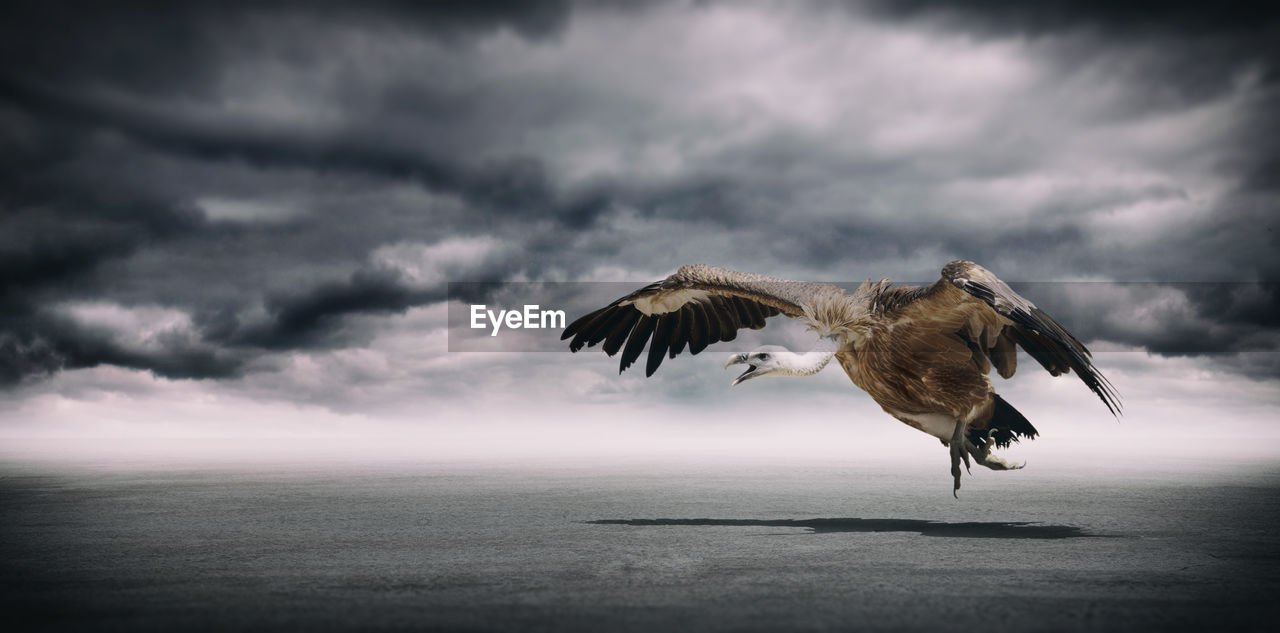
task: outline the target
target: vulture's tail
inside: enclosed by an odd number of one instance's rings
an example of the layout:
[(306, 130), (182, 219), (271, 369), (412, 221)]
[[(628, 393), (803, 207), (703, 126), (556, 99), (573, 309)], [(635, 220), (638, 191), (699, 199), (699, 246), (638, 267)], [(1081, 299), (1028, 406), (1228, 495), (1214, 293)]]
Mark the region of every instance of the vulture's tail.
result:
[(1018, 411), (997, 394), (993, 393), (994, 405), (993, 413), (986, 429), (973, 429), (969, 431), (969, 441), (978, 447), (989, 441), (993, 441), (996, 448), (1007, 448), (1011, 442), (1018, 441), (1019, 437), (1034, 439), (1039, 433), (1030, 422)]

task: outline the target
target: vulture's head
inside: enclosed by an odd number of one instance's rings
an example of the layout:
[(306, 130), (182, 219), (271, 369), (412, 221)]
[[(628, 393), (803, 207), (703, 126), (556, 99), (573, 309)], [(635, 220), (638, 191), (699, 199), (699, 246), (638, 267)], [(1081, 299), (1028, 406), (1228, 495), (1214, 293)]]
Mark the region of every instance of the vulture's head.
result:
[(738, 364), (744, 364), (749, 367), (731, 383), (736, 385), (744, 381), (761, 376), (780, 375), (791, 375), (791, 368), (789, 362), (795, 354), (780, 346), (762, 346), (750, 352), (734, 354), (730, 355), (725, 364), (725, 368)]

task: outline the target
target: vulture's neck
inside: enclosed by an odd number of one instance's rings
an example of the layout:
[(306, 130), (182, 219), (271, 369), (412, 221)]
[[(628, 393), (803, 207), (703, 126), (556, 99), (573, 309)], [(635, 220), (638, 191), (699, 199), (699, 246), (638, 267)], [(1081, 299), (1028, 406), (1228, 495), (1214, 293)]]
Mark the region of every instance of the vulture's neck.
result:
[(830, 361), (836, 352), (838, 346), (834, 337), (822, 336), (817, 343), (809, 352), (798, 353), (789, 351), (785, 366), (791, 376), (811, 376), (822, 370)]

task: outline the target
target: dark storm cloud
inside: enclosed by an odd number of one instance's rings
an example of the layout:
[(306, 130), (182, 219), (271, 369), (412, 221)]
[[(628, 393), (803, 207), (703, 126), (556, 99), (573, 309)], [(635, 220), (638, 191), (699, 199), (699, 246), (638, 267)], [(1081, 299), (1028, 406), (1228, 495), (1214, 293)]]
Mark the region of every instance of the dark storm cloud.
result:
[[(112, 363), (169, 377), (231, 377), (281, 353), (362, 346), (377, 335), (359, 315), (392, 316), (442, 300), (445, 281), (586, 277), (604, 267), (658, 274), (698, 261), (769, 273), (840, 281), (885, 275), (930, 281), (947, 258), (968, 257), (988, 264), (1005, 278), (1269, 279), (1280, 274), (1262, 233), (1275, 206), (1272, 144), (1242, 141), (1275, 129), (1274, 88), (1243, 108), (1219, 169), (1239, 172), (1236, 189), (1186, 226), (1164, 226), (1172, 244), (1133, 253), (1103, 243), (1086, 221), (1108, 209), (1187, 196), (1170, 184), (1076, 192), (1070, 180), (1045, 201), (990, 222), (982, 214), (986, 199), (956, 202), (945, 187), (1054, 169), (1040, 155), (1068, 144), (1087, 115), (1059, 121), (1043, 114), (1060, 92), (1006, 110), (973, 139), (893, 151), (868, 140), (896, 125), (852, 116), (796, 123), (746, 99), (715, 101), (712, 85), (739, 74), (754, 82), (787, 79), (748, 64), (716, 66), (717, 43), (729, 49), (750, 30), (718, 43), (723, 27), (676, 39), (679, 29), (726, 11), (770, 11), (816, 32), (829, 9), (707, 3), (645, 5), (610, 27), (622, 8), (592, 2), (385, 2), (363, 3), (6, 3), (0, 15), (0, 242), (0, 374), (7, 383), (64, 369)], [(853, 28), (870, 13), (881, 25), (1025, 45), (1050, 90), (1093, 60), (1117, 59), (1105, 73), (1134, 83), (1104, 119), (1134, 119), (1225, 98), (1243, 71), (1257, 69), (1263, 85), (1275, 86), (1275, 60), (1263, 44), (1277, 22), (1252, 6), (1242, 13), (1176, 7), (1148, 12), (1116, 5), (1038, 3), (871, 3), (843, 12)], [(1234, 350), (1234, 335), (1203, 338), (1204, 351), (1176, 343), (1204, 321), (1267, 332), (1274, 299), (1246, 304), (1189, 291), (1180, 317), (1131, 329), (1114, 326), (1125, 307), (1085, 301), (1080, 326), (1103, 339), (1169, 353)], [(182, 336), (158, 336), (142, 344), (65, 314), (84, 302), (172, 308), (191, 318)], [(376, 253), (396, 245), (425, 248), (429, 275), (414, 279), (411, 262), (388, 265)], [(475, 256), (449, 250), (450, 239), (478, 237), (503, 244), (504, 253)], [(845, 96), (875, 103), (881, 83)], [(946, 137), (961, 125), (948, 120), (923, 138)], [(1152, 171), (1171, 169), (1174, 159), (1158, 155)], [(809, 41), (789, 40), (802, 53)]]
[(1172, 285), (1186, 295), (1189, 308), (1185, 314), (1172, 315), (1157, 327), (1131, 341), (1120, 341), (1145, 347), (1154, 353), (1169, 355), (1186, 355), (1243, 352), (1275, 352), (1280, 349), (1280, 283), (1203, 283)]
[[(103, 263), (128, 259), (140, 249), (182, 249), (185, 243), (229, 240), (246, 231), (208, 223), (179, 183), (151, 183), (144, 176), (108, 181), (99, 176), (141, 156), (143, 146), (167, 162), (244, 163), (252, 169), (355, 173), (420, 182), (433, 191), (458, 195), (491, 213), (520, 208), (556, 212), (549, 185), (538, 160), (517, 156), (468, 165), (390, 142), (384, 133), (311, 134), (234, 117), (199, 117), (172, 107), (172, 99), (211, 97), (230, 59), (266, 52), (267, 43), (251, 31), (256, 21), (294, 16), (304, 30), (319, 23), (352, 23), (407, 30), (462, 46), (467, 38), (507, 28), (525, 38), (552, 38), (564, 27), (569, 7), (561, 2), (306, 3), (84, 3), (6, 2), (0, 17), (0, 133), (7, 149), (0, 161), (5, 239), (0, 244), (0, 300), (6, 308), (0, 326), (5, 383), (60, 370), (109, 364), (148, 370), (167, 378), (236, 376), (253, 349), (332, 344), (346, 314), (395, 312), (436, 300), (441, 293), (404, 286), (393, 272), (359, 269), (345, 281), (320, 280), (314, 288), (284, 292), (261, 286), (231, 305), (205, 306), (198, 287), (150, 297), (149, 302), (193, 304), (196, 330), (209, 338), (196, 349), (182, 341), (158, 341), (161, 350), (143, 351), (116, 343), (105, 333), (61, 318), (40, 303), (78, 298), (111, 298), (120, 284), (99, 274)], [(258, 290), (270, 320), (242, 326), (237, 314)], [(574, 222), (590, 221), (591, 201), (570, 199), (565, 213)]]
[[(538, 2), (386, 2), (361, 3), (235, 2), (132, 2), (110, 3), (12, 2), (0, 10), (0, 59), (7, 60), (0, 72), (0, 93), (8, 105), (30, 118), (7, 125), (13, 141), (45, 155), (6, 160), (6, 172), (28, 169), (75, 154), (91, 134), (114, 132), (168, 151), (211, 160), (242, 160), (263, 168), (288, 167), (364, 171), (392, 177), (421, 179), (429, 187), (472, 194), (485, 202), (540, 202), (548, 186), (536, 160), (518, 156), (492, 161), (469, 168), (424, 149), (396, 146), (396, 130), (363, 129), (347, 134), (309, 134), (289, 127), (232, 117), (189, 116), (173, 106), (173, 99), (214, 97), (231, 61), (255, 56), (282, 58), (305, 67), (323, 53), (320, 43), (306, 40), (326, 28), (400, 30), (461, 45), (469, 38), (506, 28), (532, 39), (552, 37), (563, 29), (569, 16), (569, 4), (553, 0)], [(287, 27), (301, 31), (295, 46)], [(260, 21), (270, 24), (257, 30), (250, 28)]]
[(1133, 104), (1145, 109), (1183, 107), (1208, 101), (1234, 89), (1244, 73), (1256, 73), (1255, 80), (1268, 87), (1260, 101), (1248, 109), (1250, 116), (1236, 138), (1240, 152), (1223, 168), (1240, 174), (1243, 188), (1276, 193), (1280, 150), (1272, 143), (1255, 143), (1253, 139), (1272, 138), (1280, 129), (1280, 49), (1273, 44), (1280, 39), (1280, 9), (1268, 2), (1205, 3), (1201, 2), (1107, 2), (1103, 0), (1032, 2), (1009, 0), (981, 0), (974, 2), (943, 0), (875, 0), (860, 6), (885, 19), (934, 22), (944, 29), (967, 31), (986, 37), (1019, 37), (1042, 42), (1054, 63), (1070, 68), (1110, 57), (1126, 81), (1145, 88), (1132, 91)]
[[(598, 217), (620, 202), (629, 203), (646, 215), (711, 218), (725, 224), (739, 216), (730, 197), (743, 185), (711, 174), (687, 176), (667, 181), (629, 184), (606, 177), (566, 190), (558, 190), (540, 159), (522, 154), (468, 162), (466, 157), (434, 155), (430, 148), (396, 138), (395, 129), (354, 128), (325, 133), (230, 118), (214, 119), (175, 113), (140, 102), (127, 103), (108, 97), (96, 99), (84, 93), (0, 78), (0, 89), (10, 101), (29, 112), (40, 112), (47, 122), (72, 129), (82, 136), (109, 130), (171, 156), (203, 161), (233, 161), (264, 170), (299, 169), (320, 173), (343, 172), (418, 183), (434, 192), (459, 196), (490, 220), (505, 216), (554, 218), (571, 230), (589, 229)], [(70, 147), (61, 153), (75, 153)]]
[(1015, 284), (1019, 291), (1083, 338), (1102, 342), (1094, 346), (1095, 351), (1115, 351), (1114, 344), (1167, 356), (1192, 356), (1204, 354), (1274, 353), (1280, 345), (1280, 284), (1254, 282), (1138, 283), (1087, 282), (1041, 283)]
[(108, 258), (121, 256), (132, 251), (136, 245), (127, 240), (111, 241), (96, 236), (81, 238), (64, 238), (57, 242), (37, 237), (24, 249), (8, 249), (0, 255), (0, 295), (5, 306), (21, 302), (20, 293), (38, 287), (72, 278), (95, 267), (98, 262)]
[(1239, 32), (1271, 27), (1280, 19), (1272, 3), (1251, 1), (1213, 4), (1194, 2), (1147, 1), (1111, 2), (1104, 0), (1050, 0), (1031, 4), (1014, 0), (873, 0), (852, 6), (870, 8), (872, 13), (896, 17), (924, 17), (935, 16), (953, 19), (963, 26), (984, 32), (1013, 32), (1035, 35), (1085, 28), (1132, 33), (1191, 35), (1209, 32)]
[(9, 82), (0, 84), (15, 104), (61, 118), (88, 130), (107, 129), (152, 145), (161, 150), (207, 160), (239, 160), (260, 168), (302, 168), (320, 171), (346, 171), (367, 173), (394, 179), (413, 179), (436, 191), (460, 194), (475, 202), (500, 209), (518, 205), (546, 208), (550, 197), (549, 185), (538, 161), (526, 158), (497, 161), (471, 168), (434, 156), (419, 148), (396, 147), (390, 139), (361, 137), (357, 135), (316, 135), (274, 126), (255, 129), (252, 123), (233, 120), (192, 120), (147, 107), (131, 108), (106, 101), (94, 102), (77, 95)]
[[(525, 38), (552, 38), (564, 28), (570, 15), (570, 4), (561, 0), (522, 1), (506, 0), (479, 3), (456, 0), (429, 2), (383, 0), (355, 3), (329, 1), (301, 2), (294, 0), (224, 2), (135, 0), (106, 3), (14, 0), (0, 9), (0, 58), (8, 60), (4, 72), (28, 77), (91, 83), (104, 81), (135, 89), (181, 88), (203, 93), (209, 81), (222, 70), (219, 57), (227, 53), (228, 32), (243, 28), (262, 17), (293, 17), (305, 25), (308, 20), (360, 23), (407, 28), (429, 37), (456, 41), (508, 27)], [(251, 39), (235, 38), (236, 47), (253, 43)]]
[(444, 299), (442, 283), (430, 288), (413, 288), (396, 271), (380, 270), (358, 270), (345, 281), (324, 283), (301, 293), (269, 297), (266, 304), (271, 319), (265, 324), (249, 326), (231, 333), (228, 342), (272, 349), (289, 349), (303, 347), (330, 346), (340, 343), (331, 339), (340, 335), (341, 317), (352, 314), (377, 314), (402, 313), (409, 308)]
[(7, 315), (0, 333), (0, 386), (15, 385), (29, 377), (47, 376), (59, 371), (109, 365), (148, 371), (157, 376), (174, 379), (230, 378), (241, 375), (248, 356), (236, 352), (189, 341), (181, 337), (161, 338), (154, 350), (121, 344), (107, 332), (73, 322), (55, 313), (36, 312), (25, 316)]

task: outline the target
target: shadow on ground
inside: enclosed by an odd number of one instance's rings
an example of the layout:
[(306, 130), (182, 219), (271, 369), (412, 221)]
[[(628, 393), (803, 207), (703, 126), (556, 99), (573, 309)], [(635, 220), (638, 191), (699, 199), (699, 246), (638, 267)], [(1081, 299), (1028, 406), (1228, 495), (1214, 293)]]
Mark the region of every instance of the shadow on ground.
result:
[(641, 527), (658, 526), (761, 527), (805, 528), (814, 533), (853, 532), (915, 532), (925, 536), (960, 538), (1032, 539), (1058, 539), (1096, 537), (1078, 526), (1048, 525), (1026, 522), (961, 522), (953, 523), (913, 519), (817, 518), (800, 520), (730, 519), (695, 518), (691, 519), (660, 519), (605, 519), (585, 522), (600, 525), (625, 525)]

